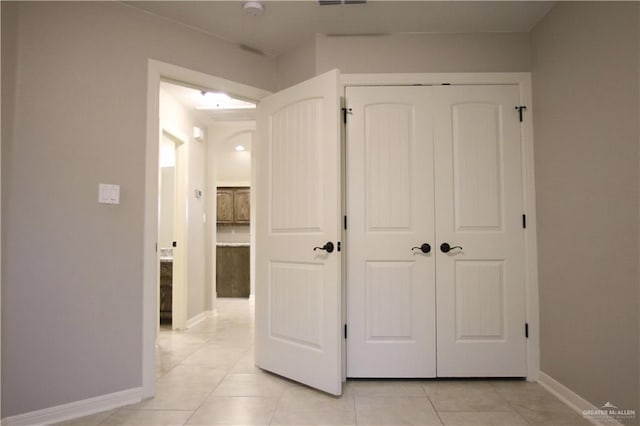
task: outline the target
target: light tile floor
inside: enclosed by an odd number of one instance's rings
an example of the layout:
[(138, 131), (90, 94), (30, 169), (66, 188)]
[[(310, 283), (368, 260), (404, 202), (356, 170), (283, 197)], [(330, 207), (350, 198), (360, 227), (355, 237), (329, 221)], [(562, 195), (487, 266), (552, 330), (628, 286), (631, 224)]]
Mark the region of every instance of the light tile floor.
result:
[(215, 316), (200, 323), (187, 331), (179, 332), (163, 329), (159, 336), (157, 352), (157, 391), (155, 397), (138, 404), (58, 424), (66, 426), (123, 425), (390, 425), (549, 425), (553, 426), (590, 425), (587, 421), (537, 384), (520, 381), (497, 380), (467, 381), (411, 380), (406, 381), (348, 380), (341, 398), (336, 398), (263, 371), (254, 366), (254, 349), (253, 305), (247, 299), (220, 299)]

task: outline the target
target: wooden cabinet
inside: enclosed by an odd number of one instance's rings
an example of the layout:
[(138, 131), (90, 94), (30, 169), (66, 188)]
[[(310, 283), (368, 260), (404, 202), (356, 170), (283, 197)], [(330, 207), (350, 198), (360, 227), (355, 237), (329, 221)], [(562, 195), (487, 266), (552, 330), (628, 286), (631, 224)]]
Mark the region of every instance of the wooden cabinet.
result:
[(235, 223), (241, 223), (246, 224), (250, 223), (250, 190), (246, 188), (238, 189), (234, 190), (234, 219)]
[(249, 246), (222, 246), (218, 245), (216, 252), (216, 292), (218, 297), (249, 297), (250, 293), (250, 250)]
[(172, 319), (172, 303), (173, 265), (172, 261), (160, 261), (160, 322), (163, 324), (170, 324)]
[(234, 198), (233, 200), (234, 192), (232, 189), (223, 189), (219, 188), (217, 192), (217, 223), (229, 224), (234, 223)]
[(235, 188), (229, 187), (219, 187), (217, 191), (217, 224), (250, 224), (250, 188), (246, 187), (239, 187)]

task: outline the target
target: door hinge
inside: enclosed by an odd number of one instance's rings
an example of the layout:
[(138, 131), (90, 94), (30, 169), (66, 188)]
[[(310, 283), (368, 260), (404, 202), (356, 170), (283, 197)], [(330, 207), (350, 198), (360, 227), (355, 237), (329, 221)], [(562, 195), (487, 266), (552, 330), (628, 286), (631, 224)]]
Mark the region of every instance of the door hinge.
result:
[(347, 228), (347, 216), (345, 215), (343, 219), (344, 225), (344, 230), (348, 229)]
[(342, 108), (341, 108), (343, 115), (343, 121), (346, 125), (347, 121), (347, 116), (348, 114), (352, 114), (352, 108), (348, 108), (344, 107)]
[(528, 323), (525, 323), (525, 338), (528, 338), (529, 336), (529, 327)]
[(519, 115), (519, 121), (522, 122), (523, 122), (524, 119), (523, 114), (527, 109), (527, 106), (520, 105), (522, 106), (517, 106), (514, 108), (518, 111)]
[(344, 339), (347, 339), (347, 326), (348, 325), (344, 324)]
[(523, 229), (526, 229), (527, 222), (526, 221), (526, 214), (523, 214), (522, 217), (522, 225)]

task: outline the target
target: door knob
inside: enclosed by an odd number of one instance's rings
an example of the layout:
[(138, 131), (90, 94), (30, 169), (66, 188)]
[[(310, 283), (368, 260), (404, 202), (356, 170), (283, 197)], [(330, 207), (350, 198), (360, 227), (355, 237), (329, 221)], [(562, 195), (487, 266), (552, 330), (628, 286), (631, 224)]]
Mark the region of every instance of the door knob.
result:
[(447, 253), (452, 250), (455, 249), (464, 249), (460, 246), (451, 246), (447, 243), (446, 242), (441, 244), (440, 249), (443, 253)]
[(423, 253), (429, 253), (431, 250), (431, 246), (427, 243), (423, 243), (421, 246), (417, 247), (412, 247), (412, 251), (416, 249), (422, 250), (420, 251)]
[(314, 246), (313, 251), (320, 250), (324, 250), (328, 253), (332, 253), (334, 250), (334, 244), (330, 241), (323, 246), (321, 247), (315, 247)]

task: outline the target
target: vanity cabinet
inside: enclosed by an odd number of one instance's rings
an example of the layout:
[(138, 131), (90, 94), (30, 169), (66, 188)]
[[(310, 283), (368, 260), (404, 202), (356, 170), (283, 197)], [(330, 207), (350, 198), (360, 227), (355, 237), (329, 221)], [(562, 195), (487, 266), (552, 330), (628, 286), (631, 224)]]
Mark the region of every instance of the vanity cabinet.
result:
[(246, 187), (219, 187), (217, 190), (217, 224), (250, 224), (250, 188)]
[(173, 269), (173, 265), (172, 261), (161, 260), (160, 265), (160, 319), (161, 323), (171, 323), (172, 317), (172, 299)]
[(216, 289), (217, 297), (249, 297), (250, 293), (250, 249), (249, 245), (229, 245), (217, 244), (216, 263)]

